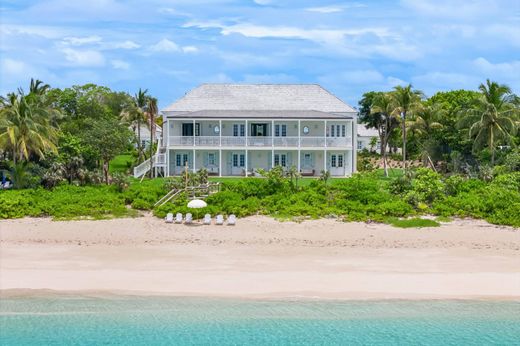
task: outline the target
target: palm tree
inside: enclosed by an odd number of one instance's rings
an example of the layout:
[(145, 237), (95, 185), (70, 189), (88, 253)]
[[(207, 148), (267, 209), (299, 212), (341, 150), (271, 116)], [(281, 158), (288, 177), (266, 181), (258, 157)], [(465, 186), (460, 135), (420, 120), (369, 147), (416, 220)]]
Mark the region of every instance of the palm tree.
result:
[(461, 126), (469, 125), (469, 137), (474, 139), (473, 151), (487, 145), (491, 153), (491, 165), (494, 166), (496, 144), (501, 141), (509, 143), (516, 130), (515, 116), (519, 113), (519, 109), (515, 107), (514, 102), (515, 97), (507, 85), (492, 82), (488, 79), (485, 84), (480, 84), (479, 89), (482, 95), (475, 103), (474, 108), (463, 110), (463, 116), (459, 124)]
[(28, 159), (31, 153), (37, 154), (40, 158), (44, 158), (46, 150), (56, 152), (57, 133), (57, 129), (51, 122), (52, 116), (56, 111), (44, 105), (40, 102), (35, 102), (29, 103), (27, 97), (21, 93), (17, 94), (11, 93), (5, 98), (1, 97), (0, 124), (0, 143), (3, 147), (12, 149), (13, 161), (16, 165), (17, 160)]
[(423, 154), (424, 162), (428, 161), (433, 169), (436, 170), (431, 159), (431, 146), (427, 143), (434, 144), (434, 140), (432, 138), (433, 131), (444, 127), (440, 121), (446, 115), (446, 111), (441, 104), (434, 103), (434, 104), (418, 108), (412, 119), (406, 122), (407, 131), (414, 133), (424, 138), (426, 142), (418, 142), (418, 144), (423, 150)]
[(387, 158), (387, 151), (388, 143), (393, 132), (399, 125), (399, 118), (393, 114), (395, 107), (393, 99), (389, 93), (378, 95), (374, 100), (370, 110), (371, 118), (373, 119), (372, 126), (377, 128), (381, 142), (380, 152), (383, 162), (385, 176), (388, 177)]
[(147, 104), (148, 100), (147, 89), (143, 90), (140, 87), (138, 91), (134, 98), (134, 103), (138, 113), (136, 117), (137, 128), (138, 146), (138, 150), (140, 161), (143, 155), (141, 141), (141, 134), (140, 129), (141, 121), (146, 121), (145, 116), (145, 108)]
[(158, 110), (157, 99), (153, 97), (148, 97), (147, 108), (147, 110), (146, 114), (148, 115), (150, 127), (150, 177), (153, 177), (153, 149), (155, 130), (155, 117), (158, 112)]
[(402, 122), (403, 148), (402, 146), (403, 164), (403, 169), (406, 170), (406, 139), (407, 141), (406, 132), (406, 118), (409, 113), (412, 113), (416, 108), (420, 106), (421, 97), (424, 96), (422, 92), (417, 90), (413, 90), (411, 84), (407, 85), (409, 86), (404, 87), (400, 86), (396, 86), (391, 94), (393, 101), (395, 107), (393, 111), (394, 116), (401, 116)]

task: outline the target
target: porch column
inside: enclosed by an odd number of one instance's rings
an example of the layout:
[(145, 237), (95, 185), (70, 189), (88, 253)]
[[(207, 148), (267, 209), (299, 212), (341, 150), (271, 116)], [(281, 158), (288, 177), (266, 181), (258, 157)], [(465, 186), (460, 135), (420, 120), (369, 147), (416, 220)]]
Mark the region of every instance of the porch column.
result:
[(196, 173), (196, 162), (195, 149), (193, 149), (193, 173)]
[(166, 152), (166, 165), (165, 172), (166, 176), (169, 176), (170, 174), (169, 169), (170, 171), (170, 151), (167, 147)]
[(222, 151), (223, 150), (219, 149), (219, 177), (222, 177)]
[(301, 170), (301, 153), (300, 149), (301, 145), (301, 120), (298, 120), (298, 149), (297, 168), (299, 174)]
[(222, 145), (222, 139), (221, 141), (222, 135), (222, 120), (219, 120), (219, 147), (223, 146)]
[(245, 177), (248, 177), (248, 149), (247, 151), (248, 143), (248, 120), (245, 120), (245, 158)]
[(325, 120), (324, 125), (324, 137), (325, 147), (327, 147), (327, 120)]
[(271, 123), (271, 129), (270, 136), (272, 145), (274, 148), (274, 120), (272, 120)]
[(325, 173), (327, 170), (328, 172), (327, 165), (327, 149), (325, 149), (324, 152), (324, 156), (323, 160), (324, 162), (323, 164)]
[(353, 120), (351, 121), (352, 127), (352, 146), (351, 153), (352, 153), (351, 157), (352, 161), (351, 162), (351, 173), (353, 173), (357, 171), (357, 120)]
[(192, 132), (193, 137), (192, 135), (193, 141), (193, 146), (195, 146), (195, 125), (196, 127), (195, 118), (193, 121), (193, 134)]

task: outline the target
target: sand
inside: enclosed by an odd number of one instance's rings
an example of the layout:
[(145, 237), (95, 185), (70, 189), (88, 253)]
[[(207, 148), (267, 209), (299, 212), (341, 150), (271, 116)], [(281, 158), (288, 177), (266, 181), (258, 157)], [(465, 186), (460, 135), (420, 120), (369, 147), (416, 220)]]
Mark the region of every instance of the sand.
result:
[(258, 216), (239, 219), (236, 226), (214, 226), (165, 224), (163, 220), (148, 215), (139, 218), (96, 221), (53, 221), (41, 218), (30, 218), (0, 221), (0, 288), (5, 295), (44, 289), (62, 292), (109, 292), (131, 294), (162, 294), (166, 295), (259, 298), (381, 299), (520, 299), (520, 230), (492, 225), (477, 220), (457, 220), (437, 228), (401, 229), (381, 224), (347, 223), (327, 219), (307, 221), (300, 223), (277, 221), (271, 218)]

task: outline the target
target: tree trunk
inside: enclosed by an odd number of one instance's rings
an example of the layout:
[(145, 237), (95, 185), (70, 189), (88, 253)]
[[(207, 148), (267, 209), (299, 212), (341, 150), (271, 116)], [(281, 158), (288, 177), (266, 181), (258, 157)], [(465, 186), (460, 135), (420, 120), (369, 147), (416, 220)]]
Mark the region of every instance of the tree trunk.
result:
[(495, 156), (494, 141), (493, 134), (493, 130), (491, 130), (490, 133), (490, 142), (491, 160), (491, 166), (494, 167)]
[(105, 160), (103, 160), (103, 172), (105, 180), (105, 182), (108, 186), (109, 182), (108, 178), (109, 170), (109, 162)]
[(138, 159), (140, 163), (142, 158), (141, 141), (140, 123), (140, 121), (138, 118), (137, 123), (137, 128), (138, 146), (137, 144), (138, 152)]
[(403, 170), (406, 171), (406, 123), (405, 125), (406, 119), (406, 112), (403, 112), (403, 143), (402, 152)]

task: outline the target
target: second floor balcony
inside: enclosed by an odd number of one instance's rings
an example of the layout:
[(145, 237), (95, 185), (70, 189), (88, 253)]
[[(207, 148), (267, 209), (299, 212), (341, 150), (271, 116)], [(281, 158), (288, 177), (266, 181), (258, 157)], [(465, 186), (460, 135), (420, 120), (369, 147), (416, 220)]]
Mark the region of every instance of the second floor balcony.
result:
[(168, 139), (168, 146), (197, 147), (240, 147), (263, 148), (272, 147), (303, 148), (317, 148), (336, 147), (348, 148), (352, 147), (352, 137), (282, 137), (260, 136), (253, 137), (237, 136), (170, 136)]

